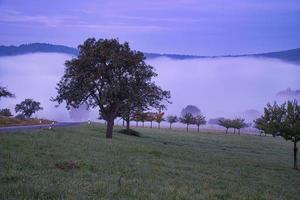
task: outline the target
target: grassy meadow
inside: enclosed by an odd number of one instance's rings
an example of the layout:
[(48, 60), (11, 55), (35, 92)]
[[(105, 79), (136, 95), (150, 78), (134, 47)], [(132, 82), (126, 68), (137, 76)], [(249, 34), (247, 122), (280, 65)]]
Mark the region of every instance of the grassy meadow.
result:
[(95, 124), (91, 126), (85, 125), (76, 127), (62, 128), (51, 130), (37, 130), (28, 132), (8, 133), (0, 133), (0, 199), (156, 199), (239, 199), (270, 199), (274, 200), (285, 199), (295, 200), (300, 199), (300, 171), (292, 170), (292, 143), (279, 138), (215, 133), (189, 133), (179, 130), (140, 128), (134, 128), (141, 133), (141, 137), (130, 136), (117, 133), (122, 127), (116, 127), (112, 141), (105, 139), (105, 126)]

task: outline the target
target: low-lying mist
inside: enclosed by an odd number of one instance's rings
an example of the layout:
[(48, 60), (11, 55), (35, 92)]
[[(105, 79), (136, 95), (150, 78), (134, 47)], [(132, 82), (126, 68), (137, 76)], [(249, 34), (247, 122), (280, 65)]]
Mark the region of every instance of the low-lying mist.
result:
[[(158, 77), (154, 80), (165, 89), (171, 91), (171, 97), (172, 104), (168, 106), (167, 114), (175, 114), (179, 115), (182, 108), (189, 104), (198, 106), (207, 118), (222, 117), (231, 117), (242, 116), (251, 119), (244, 113), (250, 113), (254, 111), (262, 112), (267, 102), (282, 101), (276, 97), (277, 93), (287, 88), (299, 89), (300, 83), (300, 66), (274, 59), (254, 58), (249, 57), (237, 58), (221, 58), (199, 59), (177, 60), (161, 57), (161, 58), (146, 60), (157, 69)], [(65, 60), (70, 59), (71, 55), (51, 53), (38, 53), (19, 56), (0, 57), (0, 85), (9, 87), (7, 88), (16, 94), (16, 98), (12, 99), (0, 99), (0, 108), (10, 108), (13, 112), (15, 104), (27, 98), (31, 98), (40, 101), (44, 110), (37, 113), (35, 116), (60, 121), (93, 120), (97, 118), (98, 112), (99, 111), (95, 110), (89, 113), (85, 113), (85, 109), (70, 112), (62, 105), (55, 109), (56, 103), (50, 101), (50, 98), (56, 95), (55, 85), (60, 79), (64, 71), (64, 64)]]

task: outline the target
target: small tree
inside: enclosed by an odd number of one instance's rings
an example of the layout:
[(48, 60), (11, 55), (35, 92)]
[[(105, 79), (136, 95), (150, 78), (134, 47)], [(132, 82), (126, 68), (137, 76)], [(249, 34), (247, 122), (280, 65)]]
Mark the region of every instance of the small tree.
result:
[(298, 169), (298, 165), (297, 154), (298, 150), (297, 146), (297, 142), (300, 141), (300, 107), (295, 99), (294, 101), (289, 101), (280, 105), (275, 102), (272, 106), (269, 102), (264, 109), (264, 115), (259, 118), (255, 121), (256, 125), (255, 126), (259, 129), (266, 133), (272, 134), (274, 136), (279, 135), (288, 140), (292, 141), (294, 144), (294, 169)]
[(25, 99), (25, 100), (15, 106), (15, 111), (18, 113), (20, 113), (26, 117), (29, 118), (36, 112), (43, 109), (40, 105), (40, 102), (35, 101), (32, 99)]
[(155, 120), (158, 124), (158, 128), (160, 129), (160, 124), (163, 120), (164, 122), (164, 112), (158, 112), (157, 114), (156, 112), (155, 119)]
[(178, 119), (176, 115), (170, 115), (168, 116), (167, 117), (167, 121), (168, 121), (170, 125), (170, 130), (172, 128), (172, 124), (178, 122)]
[(3, 109), (0, 109), (0, 116), (11, 117), (12, 115), (9, 109), (7, 108)]
[(148, 112), (147, 115), (146, 121), (149, 121), (150, 123), (150, 128), (154, 127), (153, 126), (153, 121), (155, 121), (156, 114), (152, 112)]
[(228, 129), (232, 127), (232, 120), (223, 118), (221, 120), (220, 118), (218, 125), (219, 125), (226, 128), (226, 135), (228, 133)]
[(188, 125), (193, 124), (194, 118), (192, 114), (191, 113), (188, 113), (184, 114), (181, 118), (180, 116), (180, 121), (181, 123), (186, 124), (186, 130), (188, 133), (189, 127), (190, 126)]
[(244, 128), (248, 126), (245, 122), (245, 119), (239, 118), (238, 118), (231, 120), (231, 121), (233, 128), (238, 130), (238, 134), (240, 134), (240, 129)]
[(193, 125), (194, 123), (197, 127), (197, 132), (199, 132), (199, 130), (200, 126), (206, 124), (206, 120), (204, 116), (200, 113), (201, 114), (196, 115), (193, 119)]
[(8, 97), (11, 98), (15, 97), (15, 95), (9, 91), (8, 91), (6, 87), (4, 87), (0, 86), (0, 99), (3, 97), (4, 98)]

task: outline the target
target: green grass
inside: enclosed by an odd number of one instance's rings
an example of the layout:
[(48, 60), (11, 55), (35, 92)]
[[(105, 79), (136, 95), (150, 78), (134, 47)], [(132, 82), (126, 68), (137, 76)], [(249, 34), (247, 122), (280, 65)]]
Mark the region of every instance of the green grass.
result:
[(245, 135), (229, 135), (213, 133), (188, 133), (163, 129), (134, 129), (141, 132), (141, 137), (128, 136), (118, 133), (116, 127), (112, 141), (105, 139), (104, 126), (96, 125), (89, 127), (84, 125), (79, 127), (61, 128), (52, 131), (44, 130), (10, 134), (0, 133), (0, 199), (143, 199), (181, 199), (273, 199), (300, 199), (300, 171), (292, 170), (292, 144), (279, 138), (253, 136)]

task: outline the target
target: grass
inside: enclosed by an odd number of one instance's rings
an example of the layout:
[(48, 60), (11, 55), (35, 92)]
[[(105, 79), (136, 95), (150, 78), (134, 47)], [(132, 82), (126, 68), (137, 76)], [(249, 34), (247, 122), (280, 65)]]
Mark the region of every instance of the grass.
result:
[(105, 139), (104, 127), (100, 125), (94, 125), (90, 127), (83, 125), (78, 127), (60, 128), (53, 130), (38, 130), (29, 132), (11, 133), (0, 133), (0, 199), (165, 199), (239, 199), (273, 199), (300, 199), (300, 171), (292, 170), (292, 144), (279, 138), (244, 135), (229, 135), (214, 133), (184, 133), (186, 132), (142, 128), (134, 129), (141, 133), (140, 138), (117, 133), (121, 129), (116, 127), (112, 141)]
[[(33, 118), (27, 119), (19, 119), (12, 117), (8, 117), (0, 116), (0, 127), (14, 126), (31, 125), (45, 124), (49, 124), (53, 122), (52, 121), (43, 119), (38, 119)], [(40, 120), (41, 120), (42, 123), (40, 123)]]

